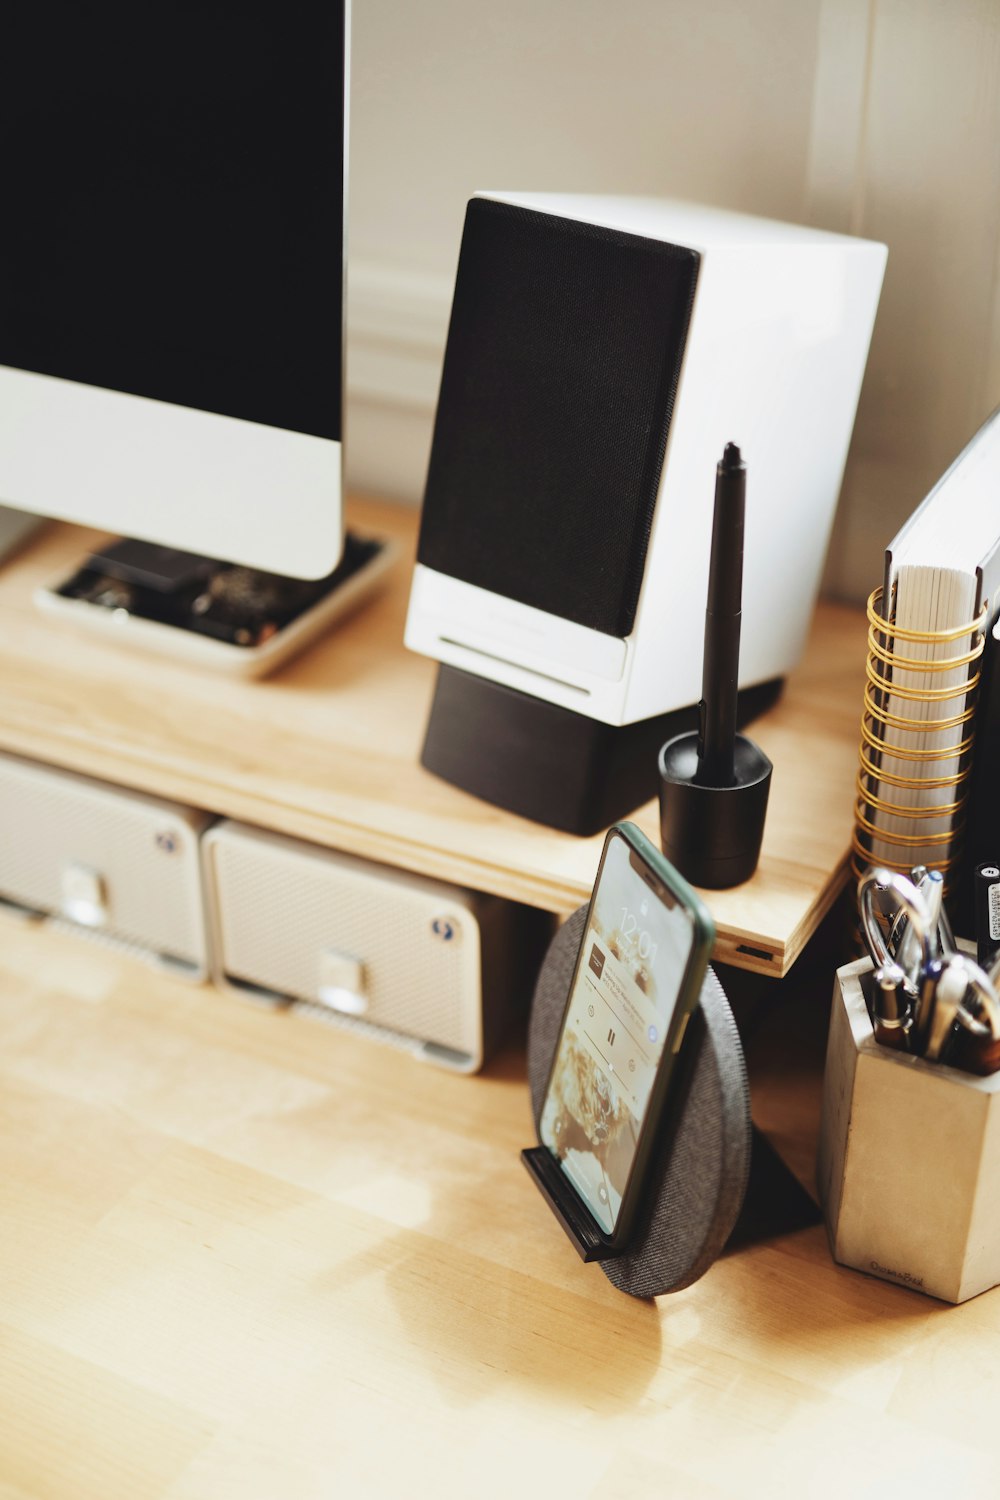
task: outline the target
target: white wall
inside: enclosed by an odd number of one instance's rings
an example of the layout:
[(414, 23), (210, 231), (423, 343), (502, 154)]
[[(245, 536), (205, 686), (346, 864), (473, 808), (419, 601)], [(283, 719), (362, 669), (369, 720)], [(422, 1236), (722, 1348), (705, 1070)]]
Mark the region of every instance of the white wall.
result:
[(704, 0), (505, 0), (426, 0), (421, 4), (354, 0), (347, 446), (350, 483), (417, 502), (421, 496), (465, 203), (481, 187), (614, 191), (682, 196), (883, 239), (891, 247), (885, 289), (827, 574), (828, 590), (862, 598), (879, 579), (879, 551), (1000, 394), (1000, 0)]

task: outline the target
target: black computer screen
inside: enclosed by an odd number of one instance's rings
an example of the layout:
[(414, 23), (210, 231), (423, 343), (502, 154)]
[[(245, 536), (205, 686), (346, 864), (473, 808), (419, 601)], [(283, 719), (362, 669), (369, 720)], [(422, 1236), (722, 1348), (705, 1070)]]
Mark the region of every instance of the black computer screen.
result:
[(341, 436), (344, 96), (344, 6), (335, 0), (141, 0), (123, 4), (28, 0), (5, 7), (0, 29), (0, 364), (339, 440)]

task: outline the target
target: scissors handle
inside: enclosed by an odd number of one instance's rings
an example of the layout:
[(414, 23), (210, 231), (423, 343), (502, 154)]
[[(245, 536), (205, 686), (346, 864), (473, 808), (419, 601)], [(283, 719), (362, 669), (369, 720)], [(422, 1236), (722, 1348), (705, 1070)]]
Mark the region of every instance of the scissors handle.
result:
[[(920, 955), (919, 972), (925, 970), (931, 960), (930, 916), (925, 899), (916, 885), (907, 876), (877, 866), (861, 878), (858, 888), (858, 901), (863, 934), (875, 969), (884, 969), (895, 964), (875, 909), (876, 896), (890, 894), (901, 912), (907, 916), (910, 931), (918, 946)], [(911, 973), (907, 973), (904, 983), (908, 993), (915, 996), (917, 987)]]

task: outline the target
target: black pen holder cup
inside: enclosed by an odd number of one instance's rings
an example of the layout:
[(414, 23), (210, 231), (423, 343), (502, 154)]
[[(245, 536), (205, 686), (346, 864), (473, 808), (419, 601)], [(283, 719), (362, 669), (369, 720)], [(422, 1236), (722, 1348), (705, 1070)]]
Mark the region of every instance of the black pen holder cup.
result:
[(887, 1047), (876, 1040), (866, 997), (873, 966), (867, 957), (838, 970), (835, 979), (824, 1079), (817, 1182), (832, 1253), (839, 1263), (951, 1303), (960, 1303), (1000, 1282), (1000, 1072), (984, 1077)]
[[(650, 1169), (648, 1201), (630, 1244), (610, 1258), (591, 1252), (573, 1224), (572, 1196), (560, 1198), (561, 1171), (550, 1172), (545, 1147), (523, 1153), (538, 1185), (583, 1259), (599, 1259), (603, 1272), (617, 1288), (635, 1297), (652, 1297), (682, 1289), (700, 1278), (722, 1252), (737, 1222), (747, 1188), (751, 1156), (750, 1096), (743, 1051), (733, 1014), (718, 979), (710, 968), (680, 1054), (676, 1095)], [(547, 953), (535, 989), (528, 1038), (528, 1067), (533, 1113), (537, 1134), (552, 1060), (589, 908), (583, 906), (560, 928)]]
[(727, 889), (751, 878), (758, 864), (765, 822), (773, 763), (747, 736), (736, 735), (734, 759), (735, 782), (729, 787), (702, 786), (695, 779), (698, 768), (698, 734), (689, 732), (666, 741), (659, 753), (659, 789), (661, 846), (665, 855), (691, 884), (708, 889)]

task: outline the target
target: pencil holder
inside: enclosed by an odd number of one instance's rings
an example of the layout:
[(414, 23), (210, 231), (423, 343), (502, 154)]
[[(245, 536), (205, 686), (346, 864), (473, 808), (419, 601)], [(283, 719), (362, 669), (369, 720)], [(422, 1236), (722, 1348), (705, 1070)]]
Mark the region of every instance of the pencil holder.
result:
[(885, 1047), (875, 1040), (866, 997), (873, 965), (867, 957), (840, 969), (836, 974), (825, 1069), (817, 1182), (833, 1256), (840, 1263), (952, 1303), (961, 1302), (1000, 1283), (1000, 1073), (984, 1078)]

